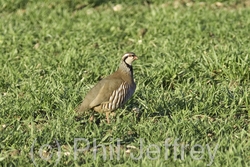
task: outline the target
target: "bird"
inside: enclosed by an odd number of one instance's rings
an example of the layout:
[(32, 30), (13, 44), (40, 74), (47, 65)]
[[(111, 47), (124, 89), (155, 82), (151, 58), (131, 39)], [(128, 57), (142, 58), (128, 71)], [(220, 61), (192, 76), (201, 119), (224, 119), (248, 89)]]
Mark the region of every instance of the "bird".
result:
[(106, 115), (106, 119), (108, 124), (110, 123), (109, 116), (110, 113), (114, 111), (118, 108), (123, 106), (131, 97), (134, 93), (136, 88), (136, 84), (134, 81), (133, 73), (133, 69), (132, 65), (133, 61), (137, 60), (138, 58), (135, 53), (131, 52), (127, 52), (129, 53), (126, 53), (122, 56), (120, 64), (118, 68), (115, 72), (99, 81), (86, 95), (84, 99), (80, 105), (75, 109), (77, 113), (81, 114), (89, 110), (93, 110), (99, 113), (105, 113)]

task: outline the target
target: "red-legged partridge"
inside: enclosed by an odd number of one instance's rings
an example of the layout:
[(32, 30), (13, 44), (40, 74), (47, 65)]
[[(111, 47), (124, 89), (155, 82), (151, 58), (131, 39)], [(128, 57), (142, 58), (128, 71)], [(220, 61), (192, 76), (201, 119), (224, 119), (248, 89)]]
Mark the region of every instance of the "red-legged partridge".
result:
[(127, 52), (129, 53), (124, 54), (122, 58), (121, 62), (117, 71), (107, 77), (103, 79), (94, 86), (87, 94), (85, 98), (81, 104), (77, 107), (76, 111), (80, 113), (88, 110), (92, 109), (95, 111), (102, 113), (106, 113), (106, 117), (108, 124), (109, 122), (109, 113), (115, 110), (120, 107), (132, 96), (135, 91), (136, 87), (136, 85), (133, 78), (133, 73), (132, 62), (137, 59), (138, 59), (136, 55), (132, 52)]

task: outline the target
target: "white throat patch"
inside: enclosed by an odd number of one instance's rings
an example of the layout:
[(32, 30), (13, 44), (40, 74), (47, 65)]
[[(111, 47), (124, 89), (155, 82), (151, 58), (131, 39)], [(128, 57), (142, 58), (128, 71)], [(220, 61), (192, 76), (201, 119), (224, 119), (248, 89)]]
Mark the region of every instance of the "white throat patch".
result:
[(132, 63), (134, 60), (132, 56), (130, 56), (125, 59), (125, 63), (130, 64), (128, 65), (132, 65)]

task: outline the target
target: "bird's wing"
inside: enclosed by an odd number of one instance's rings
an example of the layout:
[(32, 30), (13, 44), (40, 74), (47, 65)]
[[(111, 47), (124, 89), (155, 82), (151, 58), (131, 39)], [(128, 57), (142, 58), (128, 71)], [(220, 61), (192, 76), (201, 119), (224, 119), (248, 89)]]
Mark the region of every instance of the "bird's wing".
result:
[(88, 98), (90, 101), (89, 107), (92, 108), (99, 105), (104, 102), (108, 102), (111, 95), (112, 95), (113, 91), (117, 90), (124, 81), (121, 79), (111, 79), (107, 78), (102, 80), (96, 85), (96, 86), (92, 88), (88, 94), (87, 94), (85, 98)]

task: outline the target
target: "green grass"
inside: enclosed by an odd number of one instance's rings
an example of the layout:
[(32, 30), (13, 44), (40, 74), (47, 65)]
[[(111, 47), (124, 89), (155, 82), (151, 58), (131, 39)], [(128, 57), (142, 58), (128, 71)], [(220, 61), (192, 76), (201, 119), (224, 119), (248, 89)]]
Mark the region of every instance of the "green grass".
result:
[[(249, 125), (250, 103), (250, 35), (250, 4), (246, 1), (223, 1), (219, 4), (214, 1), (168, 1), (168, 3), (159, 0), (155, 2), (149, 1), (128, 2), (116, 1), (111, 2), (54, 0), (53, 1), (4, 0), (0, 2), (0, 138), (0, 166), (34, 166), (34, 162), (39, 166), (102, 166), (152, 166), (205, 166), (209, 164), (213, 166), (250, 166), (250, 144)], [(116, 111), (116, 116), (111, 119), (111, 123), (107, 125), (104, 115), (96, 116), (96, 122), (88, 122), (88, 114), (80, 120), (76, 119), (74, 109), (81, 101), (89, 89), (102, 77), (108, 75), (116, 70), (122, 54), (129, 51), (135, 52), (139, 58), (133, 65), (137, 89), (131, 100), (122, 108)], [(75, 138), (84, 138), (89, 141), (89, 148), (74, 158), (74, 143)], [(196, 143), (203, 147), (203, 153), (194, 153), (192, 148)], [(138, 160), (133, 159), (131, 155), (140, 156), (140, 139), (143, 139), (142, 157)], [(93, 150), (94, 143), (106, 146), (104, 151), (101, 146), (94, 157)], [(116, 153), (110, 161), (110, 146), (116, 150), (120, 150), (120, 158)], [(86, 147), (87, 142), (79, 141), (76, 148), (80, 149)], [(165, 139), (169, 139), (170, 145), (166, 159)], [(122, 9), (115, 12), (112, 7), (121, 3)], [(212, 163), (209, 155), (208, 145), (214, 155)], [(159, 154), (149, 154), (149, 150), (154, 151), (159, 147)], [(53, 150), (42, 149), (45, 144), (49, 144)], [(180, 146), (175, 150), (173, 144), (176, 139)], [(58, 150), (57, 141), (61, 150), (61, 157), (56, 154)], [(190, 144), (185, 149), (181, 153), (181, 145)], [(117, 139), (121, 139), (120, 146), (117, 147)], [(106, 150), (107, 159), (102, 158)], [(148, 156), (157, 157), (152, 161)]]

